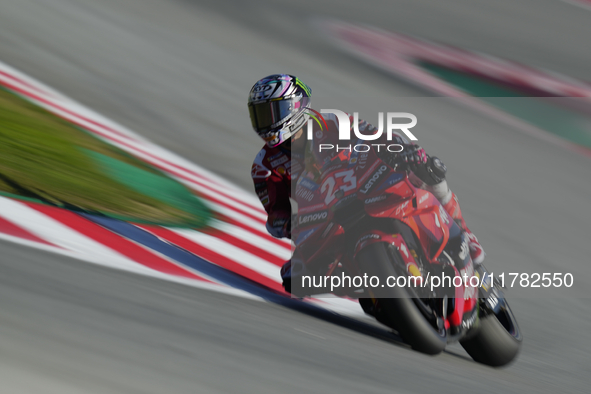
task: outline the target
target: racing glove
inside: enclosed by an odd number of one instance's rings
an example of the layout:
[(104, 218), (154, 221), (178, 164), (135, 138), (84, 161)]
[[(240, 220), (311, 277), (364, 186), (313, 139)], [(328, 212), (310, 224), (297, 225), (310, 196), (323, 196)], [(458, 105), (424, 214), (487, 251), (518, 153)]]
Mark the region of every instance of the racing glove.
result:
[(433, 186), (441, 183), (445, 178), (447, 168), (439, 158), (427, 155), (424, 149), (418, 145), (414, 144), (398, 143), (403, 146), (403, 151), (396, 153), (389, 153), (387, 158), (383, 158), (387, 163), (393, 167), (397, 165), (402, 169), (409, 170), (413, 172), (419, 179), (427, 185)]
[(428, 157), (424, 149), (417, 145), (413, 144), (411, 145), (405, 145), (402, 152), (398, 153), (399, 157), (398, 161), (405, 163), (411, 167), (416, 166), (427, 163)]
[(427, 163), (428, 157), (424, 149), (418, 145), (414, 144), (406, 144), (401, 141), (397, 143), (403, 147), (402, 151), (394, 153), (385, 153), (381, 155), (383, 160), (393, 167), (397, 165), (406, 168), (411, 169), (416, 166)]
[(271, 220), (270, 217), (266, 224), (266, 228), (269, 233), (274, 237), (279, 238), (291, 238), (291, 218), (282, 218)]

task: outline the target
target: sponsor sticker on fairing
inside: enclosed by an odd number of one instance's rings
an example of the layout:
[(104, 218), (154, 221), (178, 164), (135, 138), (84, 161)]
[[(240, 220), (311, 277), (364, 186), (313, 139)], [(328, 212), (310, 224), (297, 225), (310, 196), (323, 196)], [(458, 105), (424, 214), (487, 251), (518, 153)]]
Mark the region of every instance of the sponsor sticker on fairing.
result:
[(280, 153), (274, 155), (268, 158), (269, 163), (270, 162), (284, 155), (284, 154), (280, 152)]
[(301, 232), (298, 236), (295, 242), (296, 245), (298, 245), (303, 242), (311, 236), (318, 228), (319, 227), (315, 227), (305, 231)]
[(379, 202), (385, 200), (387, 197), (387, 195), (381, 195), (379, 196), (367, 199), (363, 202), (366, 204), (371, 204)]
[(462, 323), (462, 328), (464, 329), (468, 329), (472, 327), (476, 321), (477, 315), (476, 311), (473, 311), (469, 318), (465, 319)]
[(309, 225), (323, 222), (327, 220), (328, 214), (328, 210), (323, 210), (325, 211), (321, 211), (299, 216), (298, 219), (298, 224), (303, 225)]
[(358, 247), (364, 242), (370, 239), (380, 239), (381, 237), (380, 235), (371, 233), (373, 234), (368, 234), (360, 238), (357, 242), (354, 249), (357, 250)]
[(298, 213), (301, 214), (312, 212), (319, 210), (325, 207), (325, 204), (322, 203), (320, 204), (313, 205), (308, 207), (298, 208)]
[(380, 179), (388, 173), (388, 166), (384, 165), (382, 165), (371, 175), (365, 184), (360, 190), (360, 193), (365, 194), (369, 192), (378, 184)]
[(400, 173), (394, 173), (389, 176), (383, 183), (378, 190), (383, 190), (399, 182), (403, 179), (405, 175)]
[(334, 195), (340, 200), (335, 204), (334, 208), (336, 209), (341, 208), (344, 206), (348, 204), (353, 200), (357, 198), (357, 193), (353, 193), (343, 198), (337, 194), (342, 193), (344, 191), (340, 190)]
[(298, 182), (298, 186), (304, 187), (307, 189), (311, 191), (316, 191), (314, 190), (318, 189), (319, 185), (311, 180), (306, 178), (301, 178)]
[(427, 199), (429, 196), (430, 195), (426, 193), (419, 199), (418, 204), (420, 204), (427, 200)]
[(308, 202), (312, 201), (312, 200), (314, 197), (314, 192), (309, 190), (305, 188), (297, 188), (296, 192), (296, 196)]
[(287, 162), (289, 159), (288, 157), (284, 155), (284, 156), (276, 160), (271, 161), (270, 164), (273, 168), (277, 167), (282, 164)]
[(449, 219), (448, 214), (444, 207), (441, 205), (440, 204), (439, 209), (440, 215), (442, 219), (445, 224), (449, 224)]

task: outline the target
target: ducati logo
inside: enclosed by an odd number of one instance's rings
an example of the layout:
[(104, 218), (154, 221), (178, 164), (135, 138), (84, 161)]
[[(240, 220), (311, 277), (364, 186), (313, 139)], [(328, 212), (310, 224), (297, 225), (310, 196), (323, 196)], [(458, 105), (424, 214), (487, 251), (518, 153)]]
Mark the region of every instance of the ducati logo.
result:
[(251, 171), (251, 174), (252, 178), (267, 178), (270, 174), (271, 176), (271, 171), (257, 164), (253, 164)]

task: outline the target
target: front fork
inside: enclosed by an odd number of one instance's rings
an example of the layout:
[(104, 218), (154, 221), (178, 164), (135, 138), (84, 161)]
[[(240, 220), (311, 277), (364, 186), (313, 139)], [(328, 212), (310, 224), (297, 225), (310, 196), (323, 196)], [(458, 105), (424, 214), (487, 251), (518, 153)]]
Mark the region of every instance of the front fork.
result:
[(502, 285), (489, 274), (482, 263), (475, 268), (475, 274), (480, 280), (482, 284), (479, 289), (479, 297), (481, 309), (486, 313), (497, 314), (505, 304), (505, 296)]

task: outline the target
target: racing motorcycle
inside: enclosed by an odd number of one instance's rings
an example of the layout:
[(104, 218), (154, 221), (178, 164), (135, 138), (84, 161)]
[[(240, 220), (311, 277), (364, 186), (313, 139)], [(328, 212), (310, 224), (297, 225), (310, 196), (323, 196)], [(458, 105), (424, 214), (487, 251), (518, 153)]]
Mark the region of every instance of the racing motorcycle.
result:
[[(297, 214), (292, 220), (292, 236), (295, 246), (291, 269), (291, 293), (302, 296), (331, 292), (335, 295), (357, 299), (365, 312), (396, 331), (404, 341), (416, 350), (428, 354), (438, 354), (450, 343), (458, 341), (475, 361), (492, 366), (502, 366), (512, 361), (520, 349), (522, 334), (499, 283), (490, 279), (483, 264), (474, 268), (465, 236), (432, 193), (413, 186), (403, 164), (389, 163), (379, 158), (375, 151), (363, 152), (340, 151), (316, 159), (323, 164), (315, 177), (301, 176), (293, 187), (292, 193), (298, 205)], [(448, 277), (447, 286), (430, 286), (436, 278)], [(344, 279), (336, 289), (332, 285), (332, 276)], [(478, 277), (478, 286), (465, 278)], [(346, 278), (365, 278), (362, 284), (360, 280), (347, 281)]]

